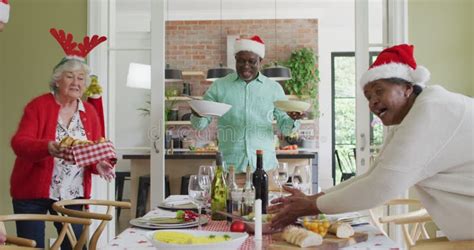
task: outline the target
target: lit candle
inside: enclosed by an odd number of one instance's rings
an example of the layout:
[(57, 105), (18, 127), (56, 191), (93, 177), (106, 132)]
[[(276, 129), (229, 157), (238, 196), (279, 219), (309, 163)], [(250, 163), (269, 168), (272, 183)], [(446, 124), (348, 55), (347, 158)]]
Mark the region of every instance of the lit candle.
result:
[(257, 199), (254, 204), (255, 204), (254, 210), (255, 212), (255, 222), (254, 239), (257, 240), (262, 240), (262, 201), (261, 199)]

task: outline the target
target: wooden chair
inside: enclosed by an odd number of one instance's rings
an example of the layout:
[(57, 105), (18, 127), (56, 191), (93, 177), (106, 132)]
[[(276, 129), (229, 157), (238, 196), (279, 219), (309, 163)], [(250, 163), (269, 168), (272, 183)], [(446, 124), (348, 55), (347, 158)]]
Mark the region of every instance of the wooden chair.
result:
[(341, 177), (340, 182), (342, 182), (351, 178), (355, 176), (356, 175), (355, 170), (352, 165), (351, 163), (351, 159), (349, 158), (342, 157), (340, 156), (340, 152), (337, 150), (335, 150), (334, 153), (335, 153), (336, 163), (338, 166), (341, 173)]
[(413, 250), (461, 250), (474, 249), (474, 240), (450, 241), (445, 237), (437, 238), (430, 238), (425, 228), (425, 224), (432, 221), (431, 217), (418, 200), (410, 199), (395, 199), (386, 203), (387, 206), (398, 205), (411, 205), (416, 207), (419, 209), (407, 213), (380, 217), (378, 220), (381, 223), (392, 223), (402, 226), (403, 233), (408, 249)]
[(410, 247), (410, 250), (470, 250), (474, 249), (474, 240), (451, 241), (450, 241), (445, 237), (441, 237), (443, 238), (436, 238), (424, 240), (418, 240), (414, 246)]
[[(82, 224), (84, 228), (83, 232), (80, 237), (73, 245), (75, 250), (82, 249), (85, 244), (87, 240), (87, 233), (89, 227), (91, 223), (90, 219), (79, 218), (65, 217), (56, 215), (34, 214), (14, 214), (12, 215), (0, 215), (0, 223), (12, 221), (37, 221), (58, 222), (63, 223), (63, 227), (58, 236), (56, 240), (53, 244), (50, 249), (55, 250), (59, 249), (69, 228), (70, 224)], [(36, 241), (33, 240), (15, 236), (7, 235), (6, 243), (16, 245), (21, 247), (14, 247), (20, 249), (36, 249)], [(15, 249), (11, 246), (0, 246), (0, 249)]]
[[(402, 214), (383, 216), (376, 218), (373, 211), (369, 211), (371, 217), (375, 225), (385, 234), (387, 234), (383, 228), (382, 224), (386, 224), (393, 223), (397, 225), (401, 225), (405, 241), (408, 246), (413, 246), (417, 240), (421, 238), (425, 239), (429, 239), (429, 236), (427, 232), (425, 227), (425, 223), (431, 221), (431, 218), (425, 209), (424, 209), (419, 201), (414, 199), (393, 199), (384, 204), (388, 209), (391, 206), (414, 206), (417, 210)], [(406, 223), (406, 221), (410, 221), (410, 223)]]
[[(82, 218), (100, 220), (101, 222), (98, 227), (95, 231), (90, 239), (88, 250), (95, 250), (97, 247), (97, 243), (100, 236), (108, 222), (112, 220), (115, 207), (122, 208), (130, 209), (131, 205), (130, 202), (102, 200), (82, 199), (76, 199), (72, 200), (64, 200), (53, 203), (53, 209), (63, 216), (75, 217)], [(66, 208), (65, 206), (69, 206), (70, 205), (84, 205), (86, 207), (93, 205), (98, 206), (106, 206), (106, 213), (99, 213), (89, 212), (87, 208), (85, 211), (80, 211)], [(77, 240), (74, 234), (71, 226), (69, 226), (67, 233), (70, 241), (74, 244)]]

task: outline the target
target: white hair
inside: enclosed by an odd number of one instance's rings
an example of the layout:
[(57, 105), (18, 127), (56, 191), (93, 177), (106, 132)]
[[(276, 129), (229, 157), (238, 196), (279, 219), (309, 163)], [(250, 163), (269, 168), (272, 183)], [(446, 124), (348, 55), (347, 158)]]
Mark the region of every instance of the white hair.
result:
[(83, 71), (85, 74), (85, 79), (86, 87), (90, 84), (91, 80), (90, 76), (90, 69), (88, 65), (81, 61), (76, 59), (70, 59), (61, 64), (61, 62), (58, 66), (57, 65), (53, 71), (50, 82), (50, 89), (56, 93), (57, 92), (57, 88), (56, 84), (57, 82), (62, 76), (64, 72)]

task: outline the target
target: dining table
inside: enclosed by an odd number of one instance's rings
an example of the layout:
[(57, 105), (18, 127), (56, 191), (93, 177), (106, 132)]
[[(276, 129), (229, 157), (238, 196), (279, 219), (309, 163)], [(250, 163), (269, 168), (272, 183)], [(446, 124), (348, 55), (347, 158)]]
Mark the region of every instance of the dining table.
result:
[[(135, 227), (131, 226), (119, 234), (105, 246), (101, 247), (101, 249), (115, 250), (122, 249), (156, 249), (150, 241), (145, 236), (147, 232), (153, 231), (154, 230)], [(368, 236), (366, 241), (360, 242), (341, 249), (388, 249), (392, 250), (403, 249), (377, 228), (369, 223), (362, 223), (362, 225), (354, 226), (354, 231), (367, 233)], [(250, 235), (240, 247), (240, 250), (269, 249), (272, 249), (272, 244), (274, 241), (271, 234), (265, 234), (261, 241), (255, 241), (253, 235)], [(229, 232), (230, 230), (229, 222), (225, 221), (214, 221), (209, 218), (208, 224), (203, 225), (201, 230), (210, 231)], [(148, 212), (146, 216), (157, 216), (166, 211), (160, 208), (156, 208)], [(198, 228), (192, 228), (196, 230)]]

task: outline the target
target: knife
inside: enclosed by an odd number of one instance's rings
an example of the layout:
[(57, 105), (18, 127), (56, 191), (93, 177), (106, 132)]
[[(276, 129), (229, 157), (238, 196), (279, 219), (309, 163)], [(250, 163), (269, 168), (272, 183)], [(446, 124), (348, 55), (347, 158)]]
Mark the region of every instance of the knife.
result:
[[(243, 221), (249, 221), (249, 220), (242, 216), (235, 215), (222, 211), (216, 211), (216, 213), (235, 219)], [(213, 212), (209, 209), (206, 209), (207, 214), (208, 213), (212, 213)]]

